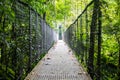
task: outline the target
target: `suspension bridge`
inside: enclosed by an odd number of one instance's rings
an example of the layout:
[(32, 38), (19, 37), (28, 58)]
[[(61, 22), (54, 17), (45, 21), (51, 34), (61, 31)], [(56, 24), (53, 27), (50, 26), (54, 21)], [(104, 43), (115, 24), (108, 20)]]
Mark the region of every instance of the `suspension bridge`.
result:
[[(71, 24), (69, 28), (64, 32), (62, 37), (59, 39), (63, 38), (62, 40), (58, 40), (56, 36), (58, 35), (56, 31), (55, 31), (47, 24), (45, 20), (43, 20), (39, 14), (27, 4), (20, 1), (16, 1), (14, 7), (13, 5), (13, 9), (15, 12), (15, 20), (12, 24), (12, 28), (10, 32), (8, 32), (12, 34), (11, 35), (9, 34), (5, 37), (3, 38), (9, 40), (7, 41), (15, 44), (10, 46), (9, 48), (5, 46), (5, 43), (2, 44), (1, 51), (1, 64), (2, 64), (1, 68), (6, 74), (7, 75), (13, 79), (18, 80), (24, 79), (27, 80), (92, 80), (93, 75), (99, 78), (99, 75), (94, 73), (92, 65), (89, 63), (88, 56), (89, 48), (91, 48), (90, 39), (90, 31), (91, 15), (88, 15), (88, 12), (91, 13), (91, 8), (93, 8), (92, 3), (93, 5), (93, 1), (89, 4), (87, 6), (83, 12), (78, 17), (73, 24)], [(98, 32), (92, 32), (97, 36), (93, 39), (99, 39), (98, 33), (99, 35), (100, 33), (98, 28)], [(5, 24), (9, 22), (9, 21), (6, 16), (4, 25)], [(88, 67), (89, 71), (87, 73), (87, 71), (85, 67)], [(96, 46), (97, 46), (101, 45), (99, 43), (98, 45), (96, 41)], [(75, 58), (77, 54), (78, 58)], [(80, 63), (84, 64), (84, 68), (82, 64)], [(90, 64), (91, 66), (86, 65)], [(91, 77), (88, 75), (91, 74)], [(7, 79), (5, 78), (0, 78), (3, 79)], [(7, 38), (12, 38), (10, 39)], [(47, 53), (46, 55), (44, 54)]]

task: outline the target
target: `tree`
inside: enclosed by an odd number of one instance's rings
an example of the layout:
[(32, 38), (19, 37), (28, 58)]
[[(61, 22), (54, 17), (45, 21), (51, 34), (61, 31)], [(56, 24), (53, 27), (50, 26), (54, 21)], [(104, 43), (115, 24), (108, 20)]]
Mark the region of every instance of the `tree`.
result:
[(95, 49), (94, 51), (95, 43), (95, 34), (97, 26), (97, 19), (98, 13), (97, 15), (98, 11), (98, 8), (99, 0), (94, 0), (94, 4), (93, 11), (92, 20), (90, 28), (90, 45), (89, 52), (88, 65), (88, 74), (89, 72), (92, 79), (94, 78), (94, 55)]
[(100, 80), (101, 76), (101, 70), (100, 72), (101, 68), (101, 47), (102, 41), (101, 43), (102, 38), (101, 34), (102, 35), (101, 33), (103, 32), (101, 31), (102, 29), (102, 20), (101, 22), (102, 18), (101, 20), (102, 15), (101, 6), (100, 0), (98, 0), (98, 48), (97, 61), (97, 80)]

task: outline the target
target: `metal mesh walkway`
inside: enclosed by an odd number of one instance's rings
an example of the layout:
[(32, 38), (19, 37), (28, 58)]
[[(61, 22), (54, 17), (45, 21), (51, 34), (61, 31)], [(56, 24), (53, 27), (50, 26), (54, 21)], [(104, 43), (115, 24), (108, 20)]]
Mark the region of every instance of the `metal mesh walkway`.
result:
[(83, 68), (82, 68), (75, 57), (72, 53), (72, 52), (65, 43), (61, 40), (59, 41), (50, 49), (48, 53), (37, 65), (28, 75), (25, 79), (26, 80), (91, 80), (89, 76), (86, 72), (84, 72)]

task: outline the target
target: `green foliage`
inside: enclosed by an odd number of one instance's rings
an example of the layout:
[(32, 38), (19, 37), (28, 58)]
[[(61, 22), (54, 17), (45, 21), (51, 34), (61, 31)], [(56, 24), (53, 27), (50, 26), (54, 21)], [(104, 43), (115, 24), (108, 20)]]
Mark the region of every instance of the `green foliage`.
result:
[[(52, 31), (45, 22), (40, 16), (39, 14), (32, 9), (31, 8), (33, 7), (28, 6), (29, 4), (33, 5), (33, 1), (34, 0), (22, 0), (20, 1), (29, 2), (28, 4), (18, 2), (15, 0), (1, 0), (0, 3), (0, 41), (0, 79), (8, 80), (12, 80), (16, 79), (23, 80), (28, 73), (38, 62), (45, 54), (48, 49), (52, 44), (53, 41), (52, 40), (47, 43), (47, 41), (44, 43), (49, 44), (49, 47), (44, 44), (43, 39), (47, 38), (49, 40), (50, 37), (48, 37), (50, 34), (52, 37), (52, 32), (51, 33), (43, 30), (45, 24), (47, 26), (47, 30), (51, 30)], [(48, 35), (47, 37), (43, 37), (43, 36), (45, 32), (47, 32), (46, 35)], [(30, 43), (30, 39), (31, 41), (31, 46)], [(31, 32), (29, 32), (30, 30), (31, 28)], [(30, 54), (30, 50), (31, 48), (31, 52)], [(43, 47), (44, 45), (44, 48), (40, 48)], [(34, 3), (34, 4), (38, 4), (36, 3)], [(41, 50), (44, 49), (44, 51)], [(29, 14), (30, 11), (30, 16)], [(31, 53), (31, 58), (30, 56)], [(39, 51), (38, 49), (39, 47)], [(44, 25), (43, 24), (44, 22)]]
[[(94, 60), (93, 64), (94, 68), (93, 71), (95, 76), (94, 77), (95, 80), (98, 79), (97, 70), (98, 72), (98, 67), (100, 68), (101, 74), (101, 80), (119, 80), (120, 66), (120, 46), (120, 0), (100, 0), (100, 7), (102, 11), (102, 16), (100, 19), (102, 22), (102, 38), (101, 55), (101, 67), (99, 67), (98, 64), (98, 36), (97, 31), (98, 33), (98, 28), (99, 24), (96, 22), (97, 24), (95, 32), (91, 32), (93, 34), (95, 34), (94, 50), (94, 54), (93, 56)], [(81, 16), (76, 19), (74, 23), (70, 25), (70, 27), (66, 30), (65, 35), (65, 40), (69, 45), (75, 52), (78, 59), (85, 67), (89, 67), (87, 61), (88, 63), (88, 53), (90, 49), (91, 45), (90, 47), (90, 29), (92, 19), (93, 9), (93, 5), (92, 5), (87, 8), (87, 21), (86, 18), (86, 12), (81, 15)], [(85, 0), (83, 0), (79, 3), (82, 4), (79, 10), (83, 11), (82, 10), (83, 7), (84, 9), (84, 4), (81, 2)], [(87, 25), (87, 30), (86, 28)], [(90, 52), (89, 54), (91, 54)]]
[[(25, 19), (24, 21), (20, 20), (16, 21), (18, 25), (14, 26), (16, 31), (18, 35), (14, 35), (15, 34), (13, 29), (15, 18), (15, 13), (13, 8), (15, 4), (15, 0), (0, 0), (0, 61), (3, 60), (2, 64), (0, 63), (0, 78), (2, 77), (1, 76), (6, 77), (7, 80), (12, 79), (13, 79), (15, 74), (15, 70), (21, 66), (22, 68), (26, 68), (28, 65), (24, 63), (27, 63), (29, 58), (28, 53), (29, 46), (27, 45), (25, 44), (29, 44), (29, 40), (28, 42), (29, 37), (28, 32), (27, 30), (22, 33), (24, 34), (19, 35), (21, 32), (17, 32), (21, 27), (21, 29), (25, 29), (29, 26), (27, 21)], [(120, 37), (120, 0), (101, 0), (101, 4), (102, 16), (101, 21), (102, 19), (102, 45), (101, 62), (101, 66), (102, 80), (117, 80), (118, 78), (117, 73), (119, 72), (118, 68), (119, 64), (118, 59), (119, 61)], [(34, 8), (36, 12), (38, 12), (42, 16), (45, 12), (46, 14), (46, 21), (54, 28), (56, 27), (55, 23), (61, 23), (66, 27), (77, 18), (77, 17), (91, 0), (19, 0), (25, 2)], [(76, 56), (77, 54), (79, 61), (82, 57), (83, 58), (80, 62), (86, 66), (87, 66), (85, 63), (87, 59), (84, 57), (88, 55), (85, 50), (89, 49), (90, 26), (92, 18), (93, 5), (87, 9), (88, 18), (87, 22), (88, 26), (88, 31), (86, 35), (86, 16), (84, 13), (82, 16), (82, 21), (80, 17), (78, 20), (78, 27), (76, 23), (71, 26), (77, 26), (77, 28), (72, 27), (71, 30), (72, 30), (75, 31), (70, 33), (71, 36), (69, 36), (71, 41), (70, 40), (71, 45), (70, 46), (76, 50)], [(34, 40), (36, 31), (39, 34), (37, 34), (40, 38), (37, 40), (41, 40), (42, 35), (39, 33), (41, 29), (40, 28), (36, 30), (33, 27), (33, 32), (32, 37)], [(96, 65), (97, 61), (97, 48), (98, 50), (97, 43), (97, 37), (96, 35), (95, 44), (95, 52), (94, 59), (95, 57), (94, 65)], [(37, 65), (36, 64), (45, 54), (41, 54), (39, 58), (31, 65), (33, 66)], [(37, 51), (36, 50), (32, 50), (33, 54), (31, 55), (36, 55)], [(26, 70), (27, 69), (23, 69), (23, 73), (26, 74)], [(28, 13), (28, 10), (26, 9), (24, 14)], [(33, 24), (31, 25), (35, 25), (35, 20), (33, 20)], [(36, 43), (35, 39), (34, 41), (33, 39), (32, 43)], [(15, 41), (15, 36), (19, 36), (16, 39)], [(35, 45), (33, 45), (32, 48), (35, 48)], [(6, 66), (7, 68), (7, 73), (5, 73), (6, 70)], [(2, 59), (1, 55), (5, 57)], [(9, 63), (6, 65), (5, 61)], [(95, 71), (97, 68), (97, 66), (95, 66)], [(25, 64), (22, 67), (21, 64)], [(15, 51), (15, 49), (17, 54), (16, 56)], [(25, 18), (28, 19), (28, 16)], [(19, 58), (15, 59), (15, 57)], [(17, 60), (17, 62), (13, 61)], [(31, 15), (34, 16), (34, 15), (35, 14)], [(23, 33), (28, 33), (27, 34), (26, 34)], [(5, 52), (4, 53), (4, 54), (1, 53)], [(7, 66), (9, 66), (11, 67), (7, 67)], [(25, 76), (26, 75), (22, 76), (25, 77)]]

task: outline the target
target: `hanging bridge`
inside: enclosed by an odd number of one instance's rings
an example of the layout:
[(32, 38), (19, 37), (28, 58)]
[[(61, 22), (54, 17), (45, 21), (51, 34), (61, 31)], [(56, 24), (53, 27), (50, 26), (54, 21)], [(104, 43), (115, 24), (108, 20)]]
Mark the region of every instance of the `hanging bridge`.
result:
[[(28, 80), (91, 80), (91, 76), (93, 79), (93, 75), (99, 78), (99, 73), (98, 71), (94, 72), (92, 63), (92, 56), (89, 55), (89, 48), (92, 50), (91, 46), (93, 47), (94, 45), (92, 45), (90, 45), (94, 43), (90, 43), (91, 38), (89, 37), (91, 36), (90, 31), (90, 26), (92, 22), (92, 13), (91, 11), (93, 7), (93, 1), (89, 4), (87, 6), (80, 16), (76, 19), (74, 23), (70, 25), (70, 26), (63, 34), (63, 40), (57, 40), (57, 32), (52, 29), (46, 22), (47, 21), (43, 20), (39, 14), (27, 4), (20, 1), (16, 1), (14, 4), (13, 9), (15, 13), (15, 18), (12, 24), (10, 31), (8, 26), (8, 33), (5, 33), (5, 31), (3, 28), (3, 35), (7, 35), (2, 39), (4, 40), (2, 41), (7, 40), (6, 42), (13, 43), (13, 45), (7, 45), (4, 42), (0, 45), (2, 45), (1, 50), (1, 58), (0, 56), (1, 63), (0, 67), (5, 73), (7, 75), (13, 79), (15, 80), (19, 80), (23, 79)], [(100, 38), (99, 34), (100, 34), (99, 26), (97, 23), (97, 32), (93, 31), (94, 36), (93, 40), (101, 40), (98, 38)], [(95, 46), (96, 46), (100, 47), (100, 41), (95, 41)], [(10, 23), (11, 22), (7, 19), (8, 17), (6, 16), (4, 24)], [(2, 77), (1, 79), (8, 79), (3, 77)], [(99, 67), (98, 65), (97, 70), (99, 71)], [(99, 53), (99, 48), (97, 52), (95, 53)], [(3, 25), (4, 28), (7, 25)], [(88, 68), (88, 73), (87, 70), (87, 66)], [(78, 56), (77, 58), (75, 57)]]

